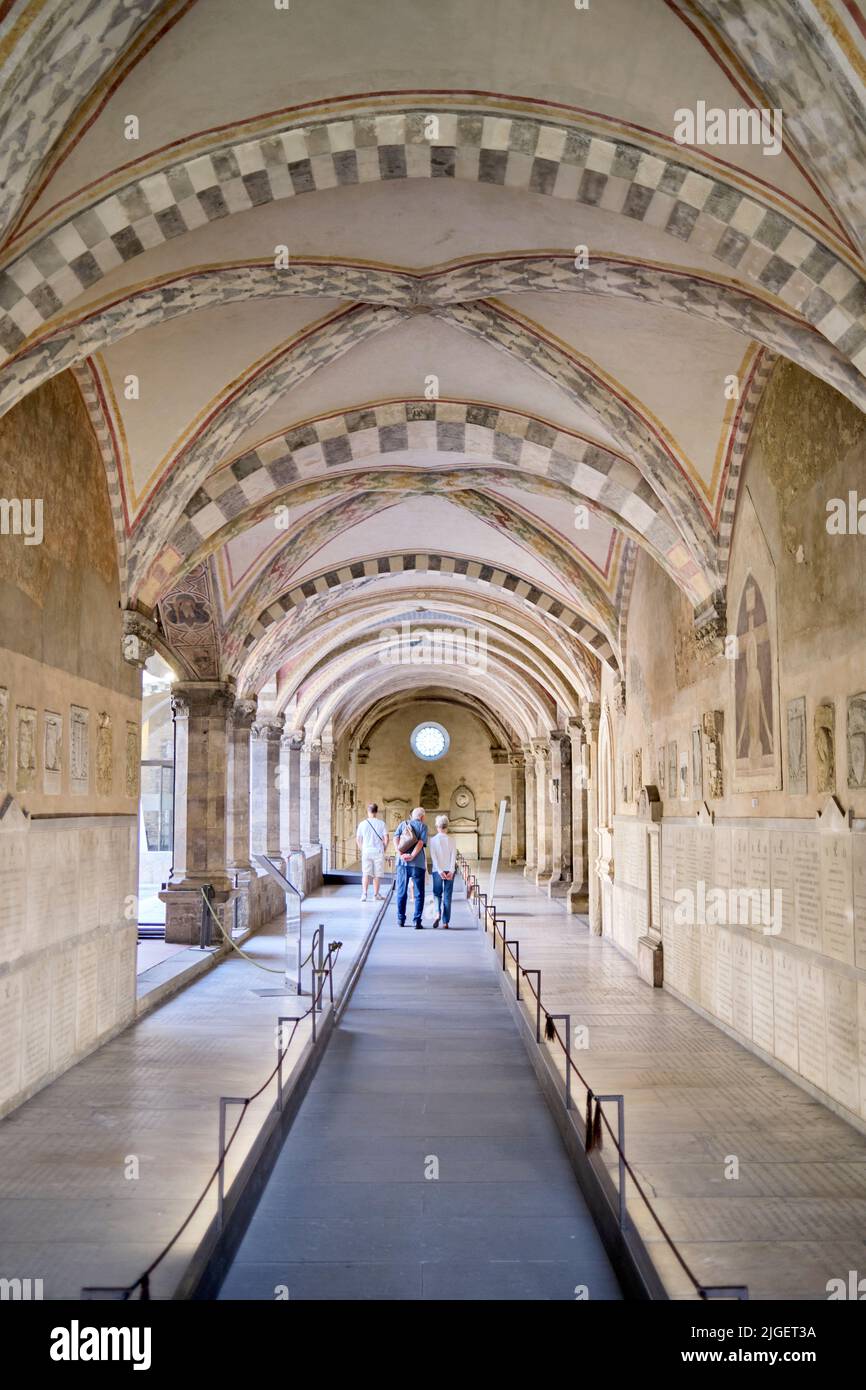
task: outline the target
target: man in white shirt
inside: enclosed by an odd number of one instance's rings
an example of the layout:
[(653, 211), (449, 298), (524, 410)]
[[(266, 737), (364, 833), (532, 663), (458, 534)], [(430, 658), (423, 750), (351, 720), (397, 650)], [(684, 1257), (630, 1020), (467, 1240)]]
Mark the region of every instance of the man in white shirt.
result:
[(368, 817), (358, 825), (356, 835), (362, 870), (362, 887), (361, 902), (367, 901), (368, 886), (371, 875), (373, 879), (374, 900), (383, 901), (379, 889), (379, 882), (384, 872), (384, 859), (389, 837), (384, 820), (378, 818), (378, 803), (370, 803), (367, 808)]
[(442, 814), (436, 817), (437, 834), (430, 839), (429, 846), (433, 879), (433, 892), (437, 907), (437, 915), (433, 924), (434, 928), (439, 928), (440, 922), (444, 929), (449, 929), (451, 905), (456, 867), (456, 841), (447, 833), (449, 822), (447, 815)]

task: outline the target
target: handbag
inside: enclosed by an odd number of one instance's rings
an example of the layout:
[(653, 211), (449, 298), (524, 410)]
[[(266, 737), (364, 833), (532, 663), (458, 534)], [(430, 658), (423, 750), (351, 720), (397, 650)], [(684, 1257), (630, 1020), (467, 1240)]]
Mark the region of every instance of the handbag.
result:
[(405, 827), (398, 838), (397, 847), (399, 854), (407, 854), (412, 852), (416, 847), (419, 842), (419, 837), (415, 832), (411, 821), (404, 823)]

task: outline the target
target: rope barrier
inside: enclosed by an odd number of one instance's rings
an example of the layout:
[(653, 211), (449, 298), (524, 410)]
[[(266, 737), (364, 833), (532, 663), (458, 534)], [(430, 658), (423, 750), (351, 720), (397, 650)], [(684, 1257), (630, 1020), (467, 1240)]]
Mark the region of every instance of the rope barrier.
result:
[[(332, 976), (343, 942), (335, 941), (329, 943), (325, 959), (327, 963), (322, 969), (318, 992), (314, 992), (310, 1005), (303, 1013), (293, 1018), (290, 1036), (284, 1047), (278, 1049), (278, 1061), (262, 1085), (251, 1095), (240, 1099), (241, 1110), (233, 1130), (225, 1145), (222, 1154), (195, 1203), (186, 1218), (170, 1240), (136, 1280), (118, 1291), (124, 1299), (129, 1299), (136, 1289), (140, 1289), (140, 1301), (150, 1301), (150, 1277), (173, 1248), (200, 1209), (211, 1188), (225, 1166), (227, 1157), (249, 1108), (263, 1093), (281, 1070), (281, 1066), (293, 1043), (300, 1023), (320, 1008), (326, 984)], [(215, 917), (218, 925), (225, 936), (221, 922)], [(207, 902), (207, 895), (202, 891), (203, 901)], [(252, 964), (259, 963), (247, 956)]]
[[(544, 1005), (541, 997), (540, 972), (522, 967), (510, 944), (505, 941), (504, 929), (500, 933), (503, 949), (503, 965), (507, 953), (515, 963), (515, 982), (518, 972), (528, 984), (533, 997), (545, 1015), (545, 1039), (550, 1042), (557, 1041), (563, 1050), (566, 1067), (571, 1069), (586, 1091), (585, 1114), (585, 1150), (588, 1154), (602, 1146), (602, 1125), (607, 1131), (619, 1158), (667, 1245), (700, 1298), (706, 1299), (704, 1288), (677, 1247), (638, 1178), (609, 1122), (603, 1108), (589, 1082), (580, 1072), (551, 1015)], [(505, 919), (497, 917), (494, 904), (486, 904), (485, 918), (492, 918), (492, 947), (496, 950), (497, 926), (505, 927)], [(459, 853), (457, 857), (458, 868), (465, 882), (470, 869), (469, 864)], [(529, 979), (531, 973), (538, 975), (538, 987), (537, 991)]]

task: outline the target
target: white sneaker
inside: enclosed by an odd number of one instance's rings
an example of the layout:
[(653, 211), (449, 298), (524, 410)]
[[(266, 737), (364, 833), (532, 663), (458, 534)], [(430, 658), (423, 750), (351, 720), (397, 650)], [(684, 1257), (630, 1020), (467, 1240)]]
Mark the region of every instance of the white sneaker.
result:
[(365, 903), (368, 899), (366, 894), (362, 895), (361, 894), (360, 901)]

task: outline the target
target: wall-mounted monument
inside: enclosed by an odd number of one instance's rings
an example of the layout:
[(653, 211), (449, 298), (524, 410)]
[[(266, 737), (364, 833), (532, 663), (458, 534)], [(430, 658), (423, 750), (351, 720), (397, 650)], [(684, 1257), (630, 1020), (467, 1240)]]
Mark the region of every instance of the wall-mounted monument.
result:
[(679, 774), (677, 742), (669, 742), (668, 747), (668, 793), (671, 799), (677, 798), (678, 793), (678, 784)]
[(89, 731), (89, 709), (72, 705), (70, 709), (70, 785), (72, 793), (86, 796), (89, 791), (89, 766), (90, 754)]
[(723, 711), (706, 711), (703, 716), (703, 742), (705, 767), (704, 774), (704, 796), (711, 799), (721, 799), (724, 794), (722, 763), (722, 754), (724, 723)]
[(823, 700), (817, 705), (814, 717), (815, 758), (816, 772), (816, 788), (819, 793), (835, 794), (836, 772), (835, 718), (835, 705), (833, 701)]
[(476, 800), (474, 794), (462, 777), (451, 797), (449, 809), (449, 832), (454, 838), (460, 851), (471, 859), (478, 859), (478, 824), (476, 812)]
[(854, 789), (866, 788), (866, 692), (849, 697), (847, 713), (847, 753), (848, 787)]
[(0, 687), (0, 788), (5, 790), (8, 785), (9, 755), (9, 723), (8, 719), (9, 697), (8, 688)]
[(787, 765), (788, 793), (806, 795), (808, 788), (807, 767), (806, 701), (804, 695), (788, 702), (787, 709)]
[(692, 795), (695, 800), (700, 800), (703, 796), (703, 771), (702, 760), (701, 731), (699, 726), (694, 726), (691, 731), (691, 761)]
[(36, 710), (29, 707), (17, 706), (16, 711), (16, 785), (19, 792), (33, 788), (36, 780), (37, 720)]
[(43, 728), (43, 790), (45, 794), (60, 794), (62, 787), (62, 715), (45, 710)]
[(97, 793), (101, 795), (110, 795), (113, 788), (113, 748), (111, 716), (106, 712), (100, 712), (97, 717), (96, 766), (96, 785)]

